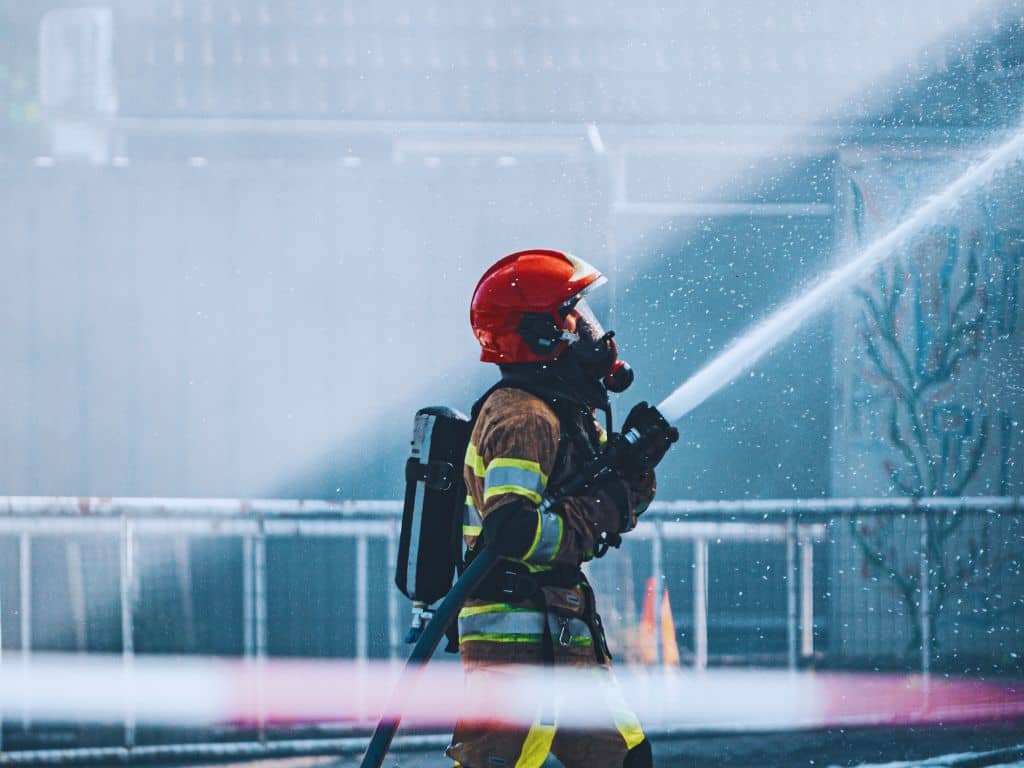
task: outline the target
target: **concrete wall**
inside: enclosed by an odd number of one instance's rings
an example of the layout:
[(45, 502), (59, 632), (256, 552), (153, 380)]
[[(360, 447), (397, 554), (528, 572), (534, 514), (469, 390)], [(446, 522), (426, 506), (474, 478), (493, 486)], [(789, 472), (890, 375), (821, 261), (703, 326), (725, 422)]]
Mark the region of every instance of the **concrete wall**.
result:
[[(486, 372), (474, 364), (477, 346), (468, 328), (468, 297), (483, 267), (510, 249), (542, 243), (590, 254), (600, 250), (602, 225), (592, 210), (601, 193), (585, 163), (526, 161), (512, 167), (482, 169), (465, 158), (438, 167), (381, 165), (295, 164), (134, 164), (124, 167), (29, 167), (0, 177), (3, 281), (0, 285), (0, 387), (0, 494), (243, 496), (273, 493), (325, 457), (367, 457), (387, 433), (387, 417), (399, 412), (404, 429), (418, 403), (444, 401)], [(330, 495), (347, 497), (375, 491), (329, 478)]]

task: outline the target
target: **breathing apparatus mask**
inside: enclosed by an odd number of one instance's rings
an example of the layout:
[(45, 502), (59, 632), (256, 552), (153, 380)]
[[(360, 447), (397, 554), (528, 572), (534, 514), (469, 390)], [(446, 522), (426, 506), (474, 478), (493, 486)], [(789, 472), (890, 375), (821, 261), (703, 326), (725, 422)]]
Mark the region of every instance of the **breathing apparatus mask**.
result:
[(602, 382), (609, 392), (620, 393), (626, 390), (634, 381), (634, 372), (627, 363), (619, 359), (613, 331), (605, 331), (583, 295), (579, 294), (560, 308), (568, 328), (566, 338), (571, 342), (564, 355), (575, 361), (586, 375)]

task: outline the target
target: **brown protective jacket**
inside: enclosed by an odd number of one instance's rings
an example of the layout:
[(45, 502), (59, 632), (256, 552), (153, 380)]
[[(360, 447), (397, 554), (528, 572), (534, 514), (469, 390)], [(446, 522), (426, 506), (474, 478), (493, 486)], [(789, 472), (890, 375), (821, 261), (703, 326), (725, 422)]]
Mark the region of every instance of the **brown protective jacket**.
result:
[[(478, 414), (467, 453), (464, 474), (468, 492), (464, 531), (466, 546), (473, 547), (489, 514), (500, 507), (512, 504), (516, 514), (530, 516), (534, 541), (519, 561), (534, 574), (560, 566), (576, 567), (592, 558), (602, 532), (618, 533), (625, 511), (632, 524), (655, 496), (654, 474), (628, 482), (613, 475), (585, 495), (566, 498), (542, 515), (537, 507), (546, 489), (572, 478), (602, 445), (606, 436), (590, 411), (577, 411), (574, 424), (562, 424), (550, 406), (539, 397), (517, 388), (498, 388), (485, 401)], [(459, 613), (460, 652), (466, 666), (541, 661), (541, 632), (546, 619), (533, 602), (505, 603), (473, 598)], [(555, 659), (576, 664), (599, 664), (593, 645), (604, 640), (593, 636), (583, 614), (586, 584), (573, 588), (543, 587), (550, 614), (547, 627), (555, 638)], [(586, 438), (588, 451), (570, 436), (572, 429)]]

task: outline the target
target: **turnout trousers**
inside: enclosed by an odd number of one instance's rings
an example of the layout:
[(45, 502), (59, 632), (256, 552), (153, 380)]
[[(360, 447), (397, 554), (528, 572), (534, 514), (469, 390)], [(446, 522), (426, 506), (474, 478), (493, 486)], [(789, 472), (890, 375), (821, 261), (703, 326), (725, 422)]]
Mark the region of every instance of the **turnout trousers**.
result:
[[(527, 645), (506, 649), (513, 652), (502, 663), (476, 662), (464, 664), (466, 709), (456, 725), (447, 755), (463, 768), (539, 768), (551, 753), (567, 768), (648, 768), (652, 765), (651, 750), (639, 722), (625, 701), (609, 664), (596, 665), (590, 648), (557, 648), (555, 669), (544, 667), (537, 658), (535, 664), (522, 657), (536, 657), (535, 648)], [(491, 712), (503, 713), (501, 703), (520, 680), (533, 691), (545, 677), (551, 682), (549, 695), (540, 695), (528, 714), (520, 701), (509, 701), (509, 716), (493, 722)], [(472, 716), (479, 703), (484, 703), (482, 717)], [(562, 689), (560, 678), (567, 683), (567, 690)]]

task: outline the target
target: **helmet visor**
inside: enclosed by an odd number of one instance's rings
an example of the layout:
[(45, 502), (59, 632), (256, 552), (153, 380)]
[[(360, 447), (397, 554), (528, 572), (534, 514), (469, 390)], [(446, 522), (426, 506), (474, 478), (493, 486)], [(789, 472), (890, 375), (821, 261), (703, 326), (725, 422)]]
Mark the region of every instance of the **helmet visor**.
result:
[(605, 335), (605, 331), (600, 321), (588, 303), (585, 298), (581, 298), (573, 308), (577, 315), (575, 332), (579, 337), (581, 342), (595, 342), (600, 339)]

